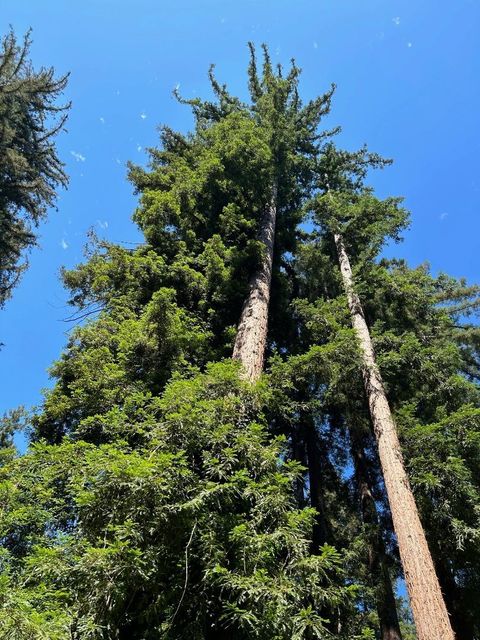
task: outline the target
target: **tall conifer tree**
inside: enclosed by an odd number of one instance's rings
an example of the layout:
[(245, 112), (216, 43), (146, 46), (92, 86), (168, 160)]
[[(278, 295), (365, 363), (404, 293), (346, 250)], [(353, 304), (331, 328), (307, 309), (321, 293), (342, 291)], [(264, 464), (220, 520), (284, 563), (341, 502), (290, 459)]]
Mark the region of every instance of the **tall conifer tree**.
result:
[[(353, 327), (360, 346), (362, 374), (390, 507), (419, 638), (454, 637), (431, 555), (406, 474), (400, 445), (379, 369), (376, 362), (371, 339), (361, 302), (357, 293), (346, 248), (345, 233), (353, 249), (359, 253), (360, 262), (368, 261), (368, 257), (377, 253), (386, 234), (395, 238), (406, 220), (394, 199), (379, 201), (362, 184), (368, 166), (383, 165), (383, 160), (364, 151), (356, 154), (340, 153), (331, 146), (322, 160), (324, 194), (317, 202), (317, 212), (322, 225), (331, 235), (336, 251)], [(364, 230), (358, 230), (363, 223)]]
[[(375, 356), (372, 341), (360, 300), (356, 292), (350, 262), (345, 245), (344, 232), (351, 220), (363, 216), (373, 218), (378, 214), (386, 221), (390, 218), (401, 225), (401, 214), (396, 212), (397, 204), (393, 201), (379, 202), (368, 192), (362, 193), (361, 177), (368, 163), (377, 164), (382, 161), (361, 154), (350, 154), (344, 177), (326, 172), (325, 177), (327, 192), (320, 201), (319, 211), (323, 213), (325, 222), (333, 235), (343, 285), (346, 295), (352, 323), (360, 347), (362, 376), (378, 449), (379, 457), (408, 590), (418, 635), (420, 640), (433, 640), (437, 638), (453, 639), (453, 633), (441, 590), (405, 468), (399, 439)], [(349, 177), (357, 178), (358, 185), (349, 192), (346, 187)], [(339, 194), (335, 193), (335, 185), (343, 189)], [(342, 169), (339, 157), (337, 171)], [(388, 212), (390, 206), (394, 211)]]
[(341, 234), (335, 233), (335, 243), (337, 247), (340, 267), (352, 319), (352, 323), (357, 335), (362, 353), (362, 370), (372, 421), (394, 526), (418, 635), (420, 640), (453, 639), (453, 634), (431, 556), (405, 469), (400, 445), (381, 377), (376, 363), (371, 339), (358, 296), (355, 295), (351, 267)]

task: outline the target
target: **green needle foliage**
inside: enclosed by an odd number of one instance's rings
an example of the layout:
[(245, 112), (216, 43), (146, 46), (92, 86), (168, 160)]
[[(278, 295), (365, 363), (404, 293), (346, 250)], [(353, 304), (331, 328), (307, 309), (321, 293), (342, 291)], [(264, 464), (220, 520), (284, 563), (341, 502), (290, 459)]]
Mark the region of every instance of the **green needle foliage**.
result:
[(31, 44), (30, 31), (19, 45), (12, 31), (0, 41), (0, 307), (4, 305), (26, 266), (25, 251), (37, 244), (34, 229), (45, 216), (48, 207), (54, 204), (56, 187), (67, 185), (67, 178), (56, 152), (55, 136), (64, 126), (69, 105), (60, 106), (55, 102), (67, 85), (67, 75), (56, 79), (52, 68), (34, 71), (28, 57)]
[[(384, 640), (385, 592), (402, 574), (362, 384), (360, 358), (337, 265), (333, 233), (342, 233), (402, 443), (407, 467), (452, 622), (462, 640), (479, 638), (480, 622), (474, 599), (480, 587), (480, 358), (480, 332), (475, 323), (480, 290), (444, 275), (433, 277), (425, 266), (412, 269), (405, 262), (380, 258), (386, 240), (398, 240), (409, 219), (399, 197), (380, 200), (365, 183), (368, 170), (388, 163), (365, 149), (355, 153), (338, 150), (331, 140), (337, 130), (322, 133), (319, 122), (329, 112), (332, 90), (304, 105), (298, 93), (299, 69), (293, 64), (288, 72), (273, 68), (266, 49), (260, 74), (252, 46), (248, 75), (251, 101), (247, 104), (232, 96), (210, 71), (214, 99), (185, 101), (195, 114), (194, 130), (184, 135), (163, 127), (159, 148), (151, 149), (148, 169), (131, 165), (129, 176), (140, 199), (134, 218), (146, 241), (132, 250), (92, 237), (83, 264), (62, 274), (79, 324), (71, 331), (66, 349), (50, 370), (55, 381), (30, 423), (31, 444), (27, 454), (16, 456), (11, 438), (20, 412), (4, 419), (1, 435), (0, 529), (1, 533), (0, 637), (17, 639), (124, 640), (228, 639), (307, 640), (324, 638)], [(238, 364), (229, 359), (250, 276), (263, 255), (257, 232), (274, 181), (279, 185), (266, 375), (255, 385), (242, 380)], [(404, 640), (415, 636), (407, 609), (394, 599)]]
[(67, 437), (59, 445), (35, 444), (29, 453), (4, 468), (2, 492), (5, 517), (2, 524), (4, 578), (0, 626), (6, 634), (14, 614), (24, 618), (15, 637), (27, 638), (31, 627), (38, 636), (48, 633), (51, 618), (59, 628), (58, 637), (93, 638), (127, 637), (150, 638), (287, 638), (322, 637), (328, 624), (327, 612), (332, 606), (348, 618), (355, 615), (356, 588), (347, 584), (340, 554), (332, 547), (324, 546), (319, 554), (310, 555), (309, 537), (314, 511), (296, 507), (292, 487), (300, 472), (298, 463), (286, 461), (284, 438), (269, 438), (263, 413), (271, 398), (268, 386), (253, 387), (239, 381), (237, 365), (230, 362), (208, 366), (206, 373), (172, 381), (161, 395), (142, 408), (143, 420), (136, 416), (137, 446), (128, 445), (133, 425), (125, 425), (125, 416), (114, 412), (104, 417), (115, 434), (114, 442), (98, 445)]

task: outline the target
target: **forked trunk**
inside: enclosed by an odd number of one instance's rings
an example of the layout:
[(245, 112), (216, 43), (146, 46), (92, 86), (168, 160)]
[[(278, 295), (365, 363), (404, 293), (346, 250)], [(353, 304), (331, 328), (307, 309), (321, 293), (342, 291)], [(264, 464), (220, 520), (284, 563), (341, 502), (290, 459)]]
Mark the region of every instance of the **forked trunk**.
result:
[(454, 636), (431, 556), (405, 469), (398, 436), (383, 385), (380, 373), (375, 361), (373, 346), (360, 301), (353, 287), (352, 271), (342, 238), (338, 233), (334, 235), (342, 278), (347, 297), (353, 327), (357, 335), (361, 349), (363, 378), (385, 484), (414, 619), (419, 640), (453, 640)]
[(262, 373), (268, 328), (268, 316), (272, 271), (277, 207), (276, 199), (276, 189), (274, 187), (271, 200), (264, 212), (261, 222), (258, 238), (262, 245), (262, 251), (261, 264), (251, 277), (249, 285), (249, 292), (243, 306), (236, 336), (233, 353), (233, 358), (238, 359), (242, 365), (242, 374), (244, 378), (252, 382), (257, 381)]
[(369, 529), (369, 549), (368, 568), (375, 585), (376, 606), (380, 624), (381, 640), (402, 640), (393, 588), (387, 561), (385, 546), (381, 533), (376, 505), (372, 492), (372, 485), (363, 445), (361, 438), (353, 428), (350, 434), (352, 455), (354, 463), (356, 484), (360, 499), (362, 519)]

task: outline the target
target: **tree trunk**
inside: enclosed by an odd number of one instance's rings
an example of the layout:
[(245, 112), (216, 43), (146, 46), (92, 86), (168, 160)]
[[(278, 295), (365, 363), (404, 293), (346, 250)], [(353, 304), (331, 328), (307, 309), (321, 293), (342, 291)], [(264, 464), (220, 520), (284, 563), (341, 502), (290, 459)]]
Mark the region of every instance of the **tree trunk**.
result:
[(397, 611), (395, 598), (388, 566), (384, 542), (381, 533), (376, 505), (372, 493), (372, 486), (364, 449), (360, 436), (353, 428), (350, 432), (351, 448), (355, 471), (355, 477), (360, 500), (362, 519), (369, 529), (369, 552), (368, 567), (375, 585), (376, 606), (380, 624), (381, 640), (402, 640)]
[(376, 364), (372, 342), (359, 299), (353, 288), (352, 272), (342, 237), (338, 234), (334, 235), (342, 278), (347, 297), (353, 327), (359, 341), (362, 357), (362, 373), (382, 470), (408, 591), (414, 619), (419, 640), (453, 640), (454, 636), (431, 556), (405, 469), (398, 436), (383, 385), (380, 373)]
[[(299, 463), (302, 467), (306, 468), (307, 466), (306, 450), (303, 435), (303, 430), (299, 428), (293, 430), (290, 437), (291, 441), (291, 452), (293, 460)], [(306, 484), (304, 475), (302, 474), (294, 481), (294, 492), (296, 503), (299, 508), (303, 508), (306, 503), (305, 488)]]
[(321, 453), (319, 449), (318, 435), (316, 431), (314, 421), (310, 418), (305, 426), (305, 439), (307, 458), (310, 495), (310, 504), (316, 511), (316, 516), (312, 536), (312, 549), (313, 553), (318, 553), (319, 549), (329, 540), (329, 536), (324, 497), (324, 485), (323, 478), (324, 472)]
[(446, 559), (443, 558), (440, 549), (435, 549), (434, 553), (436, 569), (440, 584), (443, 591), (446, 604), (451, 617), (451, 621), (457, 640), (475, 640), (475, 630), (471, 612), (468, 611), (468, 607), (463, 607), (462, 593), (461, 593)]
[(258, 238), (262, 245), (263, 254), (261, 260), (261, 264), (251, 277), (249, 285), (249, 293), (243, 305), (234, 346), (233, 357), (242, 363), (242, 374), (244, 378), (252, 382), (258, 380), (263, 370), (264, 357), (267, 338), (268, 324), (268, 316), (273, 259), (277, 205), (276, 200), (276, 189), (274, 187), (271, 200), (264, 213), (261, 223)]

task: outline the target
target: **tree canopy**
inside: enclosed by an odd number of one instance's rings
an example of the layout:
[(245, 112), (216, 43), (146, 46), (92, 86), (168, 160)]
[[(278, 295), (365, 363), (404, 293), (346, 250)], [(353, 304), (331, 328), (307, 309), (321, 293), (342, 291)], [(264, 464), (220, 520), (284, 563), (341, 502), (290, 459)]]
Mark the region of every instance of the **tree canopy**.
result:
[[(194, 129), (185, 135), (164, 126), (147, 168), (130, 165), (129, 178), (139, 198), (133, 218), (144, 236), (144, 243), (132, 249), (92, 237), (83, 263), (62, 273), (77, 317), (85, 321), (70, 332), (67, 346), (51, 370), (54, 383), (29, 423), (31, 445), (25, 455), (17, 455), (11, 441), (17, 414), (4, 419), (2, 429), (0, 630), (3, 638), (99, 639), (318, 639), (416, 638), (408, 609), (394, 590), (402, 569), (362, 378), (361, 349), (352, 325), (335, 249), (334, 234), (341, 233), (352, 266), (353, 276), (400, 439), (405, 465), (453, 628), (460, 640), (476, 640), (480, 633), (476, 596), (480, 589), (480, 331), (475, 322), (480, 289), (446, 275), (432, 276), (427, 266), (411, 267), (403, 260), (381, 257), (385, 242), (399, 239), (410, 218), (399, 197), (378, 198), (367, 182), (369, 171), (389, 163), (365, 148), (355, 152), (339, 149), (334, 137), (338, 130), (322, 131), (322, 118), (330, 109), (333, 89), (306, 103), (300, 99), (298, 66), (273, 68), (266, 47), (260, 72), (252, 46), (248, 70), (249, 104), (231, 95), (210, 70), (213, 99), (184, 100), (195, 116)], [(278, 185), (265, 370), (259, 381), (246, 381), (232, 353), (243, 302), (251, 289), (251, 277), (266, 258), (259, 233), (274, 184)]]

